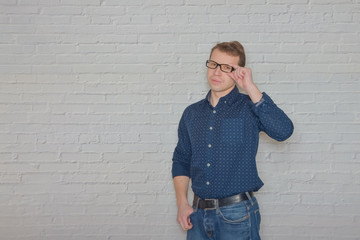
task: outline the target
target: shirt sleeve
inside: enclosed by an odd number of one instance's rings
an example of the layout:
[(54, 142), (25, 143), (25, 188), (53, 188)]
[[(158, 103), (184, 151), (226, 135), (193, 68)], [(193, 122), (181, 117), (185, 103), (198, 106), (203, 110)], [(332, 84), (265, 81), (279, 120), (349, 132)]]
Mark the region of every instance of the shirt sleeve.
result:
[(252, 108), (254, 113), (258, 117), (259, 121), (259, 127), (260, 131), (263, 131), (272, 138), (278, 141), (283, 141), (289, 138), (292, 134), (294, 130), (294, 127), (292, 122), (289, 118), (273, 101), (268, 95), (264, 92), (261, 100), (257, 103), (253, 104)]
[(190, 137), (189, 139), (188, 129), (186, 125), (186, 110), (185, 110), (182, 117), (181, 118), (178, 129), (178, 142), (173, 154), (172, 173), (173, 178), (177, 176), (186, 176), (190, 177), (190, 168), (191, 150)]

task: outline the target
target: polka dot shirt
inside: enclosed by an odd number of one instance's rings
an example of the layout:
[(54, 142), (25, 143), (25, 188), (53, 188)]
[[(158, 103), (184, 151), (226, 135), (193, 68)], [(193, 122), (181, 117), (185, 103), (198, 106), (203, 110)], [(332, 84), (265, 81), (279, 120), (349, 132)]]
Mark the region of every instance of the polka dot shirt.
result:
[(221, 98), (215, 108), (209, 103), (210, 91), (205, 99), (191, 105), (186, 108), (180, 120), (178, 131), (178, 142), (173, 155), (172, 176), (187, 176), (191, 178), (193, 192), (201, 198), (222, 198), (249, 191), (258, 191), (263, 185), (257, 171), (255, 158), (257, 153), (260, 131), (264, 131), (271, 137), (279, 141), (286, 140), (293, 133), (293, 124), (283, 111), (275, 104), (267, 94), (263, 92), (263, 98), (255, 105), (248, 96), (240, 93), (236, 87), (229, 94)]

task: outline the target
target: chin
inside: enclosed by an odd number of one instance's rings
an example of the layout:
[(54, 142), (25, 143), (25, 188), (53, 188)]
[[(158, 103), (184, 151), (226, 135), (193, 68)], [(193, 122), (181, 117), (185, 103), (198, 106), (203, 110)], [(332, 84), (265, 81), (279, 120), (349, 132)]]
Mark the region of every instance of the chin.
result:
[(214, 92), (219, 93), (223, 95), (225, 95), (231, 92), (234, 88), (234, 86), (224, 87), (225, 86), (219, 87), (214, 87), (210, 86), (211, 90)]

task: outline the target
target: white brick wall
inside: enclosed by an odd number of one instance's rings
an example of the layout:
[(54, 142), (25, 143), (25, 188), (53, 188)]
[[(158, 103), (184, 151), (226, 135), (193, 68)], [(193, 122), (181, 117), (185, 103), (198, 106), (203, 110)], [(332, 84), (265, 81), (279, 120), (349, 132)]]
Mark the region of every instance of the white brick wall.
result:
[(108, 0), (2, 0), (0, 6), (0, 239), (12, 240), (67, 239), (86, 240), (146, 239), (157, 240), (184, 239), (185, 235), (176, 223), (176, 205), (170, 172), (172, 152), (177, 141), (176, 130), (181, 113), (186, 106), (204, 97), (207, 89), (204, 63), (212, 46), (219, 41), (239, 40), (247, 50), (248, 66), (252, 68), (255, 81), (262, 90), (268, 92), (294, 121), (296, 130), (292, 138), (285, 143), (278, 144), (262, 134), (258, 158), (258, 168), (265, 185), (257, 195), (262, 207), (262, 239), (359, 239), (360, 233), (360, 83), (360, 5), (358, 0), (253, 0), (249, 1), (219, 0), (206, 1), (190, 0), (151, 1), (147, 0), (120, 1)]

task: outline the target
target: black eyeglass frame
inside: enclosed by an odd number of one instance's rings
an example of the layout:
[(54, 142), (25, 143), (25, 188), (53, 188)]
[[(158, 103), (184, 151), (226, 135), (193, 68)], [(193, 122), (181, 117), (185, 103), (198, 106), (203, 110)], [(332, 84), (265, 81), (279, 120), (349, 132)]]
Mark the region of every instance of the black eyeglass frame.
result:
[[(207, 60), (206, 63), (206, 67), (211, 69), (215, 69), (219, 66), (220, 66), (220, 70), (223, 72), (228, 73), (232, 72), (236, 69), (231, 66), (227, 64), (219, 64), (216, 62), (212, 60)], [(227, 71), (222, 70), (222, 66), (229, 66), (231, 67), (231, 71), (229, 72), (225, 72)], [(214, 68), (209, 67), (208, 64), (210, 62), (212, 62), (216, 64), (216, 67)]]

